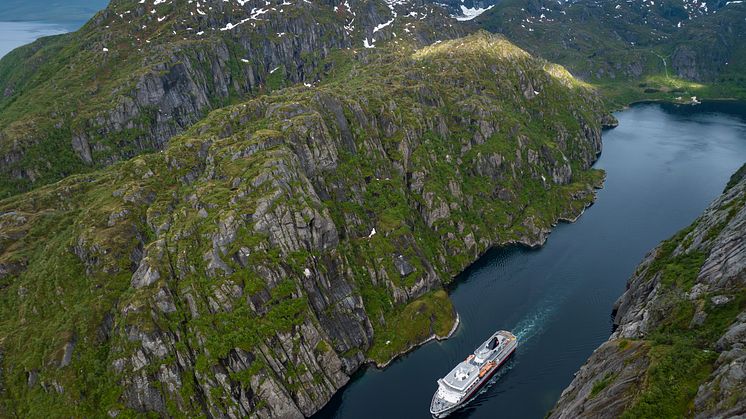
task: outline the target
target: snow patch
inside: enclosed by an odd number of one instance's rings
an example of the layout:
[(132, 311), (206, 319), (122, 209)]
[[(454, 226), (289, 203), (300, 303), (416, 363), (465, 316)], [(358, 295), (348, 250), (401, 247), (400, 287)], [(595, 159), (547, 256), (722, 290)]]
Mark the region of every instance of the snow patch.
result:
[(494, 5), (491, 5), (486, 8), (468, 8), (462, 4), (461, 6), (462, 16), (451, 16), (459, 21), (468, 21), (473, 19), (494, 7)]

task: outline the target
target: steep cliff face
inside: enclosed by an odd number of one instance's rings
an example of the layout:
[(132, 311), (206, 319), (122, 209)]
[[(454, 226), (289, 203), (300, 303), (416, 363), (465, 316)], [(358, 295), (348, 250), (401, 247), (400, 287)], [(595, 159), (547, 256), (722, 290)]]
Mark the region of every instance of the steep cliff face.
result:
[(77, 173), (86, 172), (142, 153), (162, 149), (168, 140), (202, 118), (209, 110), (294, 83), (315, 83), (337, 67), (340, 50), (356, 48), (364, 52), (393, 37), (422, 45), (456, 36), (461, 32), (441, 9), (418, 1), (387, 2), (380, 0), (344, 2), (314, 1), (191, 1), (115, 0), (78, 32), (44, 39), (19, 49), (0, 60), (0, 198)]
[(602, 174), (590, 168), (600, 150), (601, 105), (595, 95), (562, 68), (534, 58), (501, 38), (480, 34), (419, 49), (400, 40), (398, 49), (378, 48), (318, 86), (289, 88), (215, 111), (170, 143), (162, 152), (147, 154), (87, 175), (79, 175), (0, 202), (0, 387), (0, 407), (9, 414), (79, 416), (149, 412), (165, 415), (299, 417), (313, 414), (368, 360), (381, 363), (434, 334), (447, 335), (456, 315), (441, 286), (493, 244), (513, 242), (540, 245), (557, 219), (576, 217), (591, 201)]
[(617, 328), (608, 341), (596, 350), (561, 397), (550, 416), (560, 418), (593, 417), (695, 417), (700, 418), (735, 417), (746, 413), (746, 379), (746, 253), (746, 165), (732, 179), (724, 193), (692, 225), (658, 247), (647, 256), (628, 283), (628, 289), (616, 303), (615, 324)]

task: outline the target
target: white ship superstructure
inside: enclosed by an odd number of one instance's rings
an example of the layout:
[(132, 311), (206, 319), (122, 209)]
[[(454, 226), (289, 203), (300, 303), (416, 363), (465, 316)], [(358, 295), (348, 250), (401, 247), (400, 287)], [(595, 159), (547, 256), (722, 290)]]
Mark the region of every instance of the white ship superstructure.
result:
[(464, 405), (476, 395), (479, 389), (484, 386), (516, 349), (517, 345), (517, 338), (511, 333), (507, 331), (498, 331), (491, 336), (473, 353), (455, 367), (444, 377), (438, 380), (438, 388), (432, 399), (430, 411), (433, 416), (441, 418), (446, 416)]

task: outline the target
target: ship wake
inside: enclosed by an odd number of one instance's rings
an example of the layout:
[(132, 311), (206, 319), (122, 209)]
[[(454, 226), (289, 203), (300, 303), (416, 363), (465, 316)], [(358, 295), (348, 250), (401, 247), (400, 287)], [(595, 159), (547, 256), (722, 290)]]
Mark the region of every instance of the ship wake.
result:
[(519, 344), (519, 348), (527, 343), (534, 337), (541, 334), (544, 331), (549, 319), (553, 316), (557, 302), (553, 301), (554, 302), (545, 302), (537, 307), (534, 311), (530, 313), (520, 321), (516, 325), (513, 330), (514, 335), (518, 338)]

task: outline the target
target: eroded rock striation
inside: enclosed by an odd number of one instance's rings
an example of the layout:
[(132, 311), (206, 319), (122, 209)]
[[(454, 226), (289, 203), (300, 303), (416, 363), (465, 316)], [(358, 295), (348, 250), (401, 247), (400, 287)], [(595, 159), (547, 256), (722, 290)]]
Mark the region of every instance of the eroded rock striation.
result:
[(86, 416), (132, 414), (281, 417), (306, 417), (320, 409), (360, 366), (369, 361), (382, 363), (433, 335), (445, 336), (456, 318), (442, 285), (492, 245), (507, 243), (541, 244), (558, 219), (574, 219), (592, 200), (604, 174), (590, 168), (601, 149), (602, 106), (595, 93), (560, 67), (534, 58), (498, 36), (479, 34), (422, 48), (401, 42), (397, 48), (379, 48), (316, 87), (295, 86), (212, 112), (159, 151), (0, 201), (0, 353), (0, 405), (6, 413), (28, 416)]
[(183, 0), (115, 0), (77, 32), (43, 39), (8, 54), (0, 62), (0, 197), (4, 197), (78, 173), (87, 172), (145, 153), (163, 149), (170, 139), (204, 117), (211, 110), (296, 83), (316, 83), (339, 67), (347, 56), (366, 55), (373, 47), (393, 38), (424, 45), (458, 36), (464, 33), (442, 9), (419, 0), (389, 3), (382, 0), (337, 2), (322, 1), (206, 0), (199, 2)]
[(556, 418), (599, 417), (675, 417), (718, 418), (737, 417), (746, 413), (746, 277), (746, 165), (731, 180), (723, 194), (710, 205), (703, 215), (690, 226), (656, 248), (642, 262), (628, 283), (627, 291), (620, 297), (615, 306), (615, 331), (606, 343), (595, 351), (563, 394), (550, 415)]

